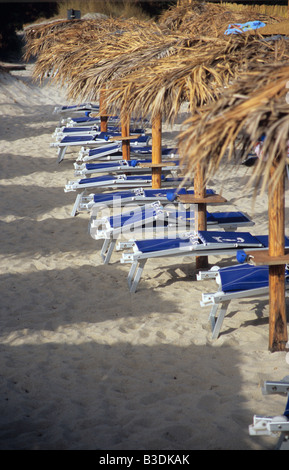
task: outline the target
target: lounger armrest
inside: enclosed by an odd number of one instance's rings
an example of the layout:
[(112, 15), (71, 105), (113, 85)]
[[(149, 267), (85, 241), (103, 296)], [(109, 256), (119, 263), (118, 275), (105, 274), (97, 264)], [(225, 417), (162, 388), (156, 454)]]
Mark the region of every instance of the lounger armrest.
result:
[(218, 266), (214, 266), (208, 271), (200, 271), (197, 275), (196, 277), (198, 281), (202, 280), (211, 279), (215, 279), (218, 273), (220, 268)]
[(116, 251), (121, 251), (128, 248), (132, 248), (134, 245), (134, 241), (129, 241), (127, 242), (119, 242), (116, 246)]
[(212, 293), (202, 293), (202, 300), (200, 302), (201, 307), (206, 307), (210, 305), (214, 305), (215, 304), (214, 299), (214, 294)]
[(122, 255), (122, 259), (121, 257), (120, 262), (124, 264), (127, 263), (133, 263), (134, 259), (134, 254), (132, 253), (123, 253)]
[(249, 426), (249, 434), (253, 436), (260, 435), (273, 435), (277, 433), (284, 432), (289, 432), (289, 421), (284, 415), (272, 417), (267, 417), (259, 416), (255, 415), (253, 419), (253, 424)]
[(273, 394), (289, 394), (289, 377), (287, 377), (281, 381), (278, 382), (274, 381), (268, 381), (264, 382), (264, 384), (262, 388), (262, 392), (264, 395)]

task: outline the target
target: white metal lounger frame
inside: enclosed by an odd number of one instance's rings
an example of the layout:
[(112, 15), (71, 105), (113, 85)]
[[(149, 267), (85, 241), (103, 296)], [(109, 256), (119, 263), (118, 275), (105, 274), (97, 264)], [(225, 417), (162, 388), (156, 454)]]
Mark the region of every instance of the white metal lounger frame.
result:
[(79, 105), (75, 105), (55, 106), (55, 107), (53, 112), (59, 114), (72, 113), (77, 112), (75, 113), (82, 112), (99, 112), (99, 106), (91, 103), (84, 103)]
[(121, 157), (121, 143), (119, 142), (113, 143), (107, 143), (106, 145), (97, 147), (99, 151), (97, 156), (93, 155), (90, 155), (91, 148), (81, 147), (77, 159), (76, 157), (76, 162), (82, 162), (84, 163), (93, 160), (108, 161), (117, 159), (118, 161)]
[[(266, 435), (273, 436), (280, 434), (275, 450), (289, 450), (289, 420), (287, 416), (288, 408), (286, 411), (286, 417), (284, 414), (279, 416), (264, 416), (254, 415), (253, 424), (249, 426), (249, 435), (254, 436)], [(264, 395), (274, 394), (287, 395), (287, 405), (288, 407), (289, 395), (289, 376), (287, 376), (281, 381), (265, 381), (262, 391)]]
[[(77, 180), (68, 181), (64, 188), (64, 192), (75, 191), (81, 189), (93, 188), (94, 190), (106, 188), (108, 189), (131, 188), (137, 188), (141, 186), (150, 187), (152, 183), (151, 176), (147, 174), (147, 178), (139, 178), (136, 176), (132, 179), (128, 178), (126, 174), (117, 174), (106, 180), (102, 178), (96, 181), (92, 177), (90, 182), (89, 179), (91, 178), (83, 178), (88, 180), (84, 183), (79, 183), (83, 179)], [(169, 181), (164, 178), (163, 183), (166, 184), (170, 183), (176, 185), (179, 180), (169, 180)]]
[[(121, 207), (132, 205), (140, 205), (149, 204), (158, 201), (168, 204), (169, 202), (166, 195), (164, 196), (160, 194), (155, 197), (146, 197), (144, 191), (145, 191), (142, 187), (138, 186), (137, 188), (131, 188), (132, 195), (124, 198), (117, 197), (108, 201), (96, 203), (94, 200), (95, 193), (87, 194), (87, 191), (85, 190), (77, 195), (71, 214), (73, 217), (79, 212), (84, 211), (89, 212), (94, 210), (95, 214), (102, 209), (116, 206)], [(179, 204), (179, 200), (175, 200), (170, 202), (174, 204)], [(254, 225), (253, 221), (251, 225)]]
[[(89, 137), (87, 141), (80, 141), (82, 142), (75, 140), (76, 141), (64, 142), (60, 141), (51, 143), (49, 147), (56, 147), (58, 153), (57, 160), (59, 164), (64, 159), (67, 147), (77, 147), (82, 146), (95, 147), (103, 145), (106, 145), (113, 142), (108, 138), (107, 140), (103, 138), (98, 138), (97, 134), (94, 139), (89, 139)], [(115, 140), (114, 143), (119, 143), (122, 141)], [(148, 137), (147, 135), (147, 142), (150, 138), (149, 135)]]
[(128, 218), (125, 224), (114, 228), (109, 225), (109, 217), (98, 219), (91, 217), (89, 225), (89, 231), (92, 237), (97, 240), (103, 239), (104, 241), (101, 251), (101, 257), (104, 264), (108, 264), (118, 239), (119, 235), (129, 232), (134, 231), (134, 232), (146, 226), (146, 230), (150, 230), (153, 222), (160, 221), (164, 221), (167, 215), (160, 203), (158, 201), (143, 207), (136, 210), (135, 215), (142, 212), (147, 208), (152, 209), (146, 217), (139, 219), (132, 217), (131, 222)]
[[(90, 161), (102, 161), (121, 160), (122, 156), (122, 147), (120, 142), (116, 142), (97, 147), (102, 150), (98, 155), (92, 154), (91, 156), (91, 149), (89, 148), (81, 147), (76, 162), (86, 163)], [(138, 147), (144, 147), (137, 142), (130, 142), (130, 149), (131, 159), (136, 158), (138, 159), (151, 157), (152, 153), (150, 152), (139, 152)], [(163, 159), (175, 159), (179, 158), (179, 154), (173, 152), (169, 153), (165, 152), (163, 154)]]
[[(117, 239), (120, 233), (120, 231), (115, 232), (109, 228), (108, 229), (98, 233), (100, 234), (98, 238), (105, 238), (105, 251), (109, 250), (111, 256), (115, 246), (118, 251), (134, 247), (134, 241), (130, 241), (120, 242), (116, 246)], [(167, 234), (168, 237), (172, 230), (174, 234), (182, 232), (187, 229), (192, 228), (188, 226), (193, 222), (188, 221), (187, 225), (184, 220), (179, 221), (174, 215), (167, 212), (167, 227), (161, 227)], [(240, 224), (236, 223), (235, 224), (222, 222), (209, 224), (212, 227), (216, 229), (223, 229), (226, 231), (233, 231), (237, 229), (240, 225), (246, 226), (255, 224), (249, 221), (248, 223), (244, 222)], [(146, 229), (146, 233), (149, 234), (150, 232), (157, 233), (158, 228), (154, 229), (153, 227), (149, 232), (149, 224)], [(98, 219), (99, 226), (106, 222), (106, 219)], [(111, 257), (106, 256), (106, 263), (109, 263)], [(109, 247), (113, 245), (112, 249)], [(97, 221), (94, 222), (97, 224)]]
[[(119, 160), (114, 162), (114, 166), (102, 166), (102, 164), (100, 168), (95, 167), (91, 169), (87, 169), (85, 165), (77, 165), (77, 163), (74, 164), (75, 172), (74, 171), (75, 176), (89, 177), (86, 175), (99, 174), (110, 174), (124, 172), (132, 174), (145, 174), (151, 171), (149, 168), (141, 165), (141, 160), (134, 166), (129, 164), (127, 160)], [(162, 170), (163, 173), (170, 173), (176, 177), (180, 170), (179, 166), (173, 164), (169, 165), (170, 162), (164, 161), (164, 165), (166, 165)]]
[[(80, 116), (84, 118), (83, 121), (77, 122), (77, 118), (71, 117), (64, 118), (60, 120), (59, 125), (61, 127), (84, 127), (96, 125), (99, 125), (101, 121), (100, 116), (96, 116), (92, 117), (88, 115), (86, 120), (85, 117), (87, 116)], [(120, 124), (120, 118), (117, 116), (113, 117), (109, 117), (109, 124), (113, 124), (118, 125)]]
[[(122, 253), (121, 263), (129, 263), (131, 266), (128, 276), (128, 283), (131, 294), (135, 292), (139, 283), (146, 261), (152, 258), (168, 257), (191, 256), (195, 257), (202, 256), (208, 256), (212, 255), (217, 256), (233, 256), (241, 247), (224, 244), (222, 248), (198, 245), (192, 245), (189, 247), (182, 247), (144, 253), (138, 251), (134, 244), (133, 248), (136, 250), (132, 253)], [(246, 251), (259, 249), (256, 246), (254, 248), (246, 247)]]

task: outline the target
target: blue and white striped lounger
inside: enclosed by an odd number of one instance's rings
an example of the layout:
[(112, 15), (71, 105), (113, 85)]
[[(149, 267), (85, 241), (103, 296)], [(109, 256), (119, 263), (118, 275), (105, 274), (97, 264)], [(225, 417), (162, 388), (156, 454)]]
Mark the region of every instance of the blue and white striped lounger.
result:
[[(128, 277), (128, 281), (131, 292), (135, 292), (145, 265), (147, 260), (153, 258), (157, 258), (187, 256), (208, 256), (212, 255), (217, 256), (234, 256), (238, 250), (243, 249), (247, 251), (259, 249), (263, 249), (268, 247), (268, 236), (254, 236), (248, 232), (200, 231), (189, 236), (180, 237), (173, 239), (168, 239), (134, 240), (132, 253), (123, 253), (121, 263), (131, 263), (131, 268)], [(286, 247), (289, 247), (289, 240), (286, 236)]]
[(104, 241), (101, 254), (104, 264), (109, 263), (113, 251), (119, 235), (129, 232), (145, 228), (147, 229), (152, 227), (153, 223), (159, 220), (164, 224), (165, 214), (161, 204), (157, 202), (156, 203), (145, 205), (135, 210), (126, 212), (115, 216), (98, 219), (91, 217), (89, 227), (90, 235), (97, 240), (103, 239)]
[[(88, 127), (83, 126), (81, 127), (57, 127), (54, 132), (52, 136), (56, 138), (56, 141), (61, 141), (64, 137), (69, 136), (87, 136), (96, 135), (97, 133), (101, 133), (100, 125), (96, 125)], [(112, 135), (120, 135), (122, 129), (118, 126), (109, 126), (106, 131), (107, 134)], [(130, 134), (140, 134), (144, 135), (145, 132), (144, 129), (130, 129)]]
[(81, 103), (83, 104), (76, 105), (72, 105), (56, 106), (54, 109), (54, 113), (60, 114), (64, 113), (79, 112), (99, 112), (99, 106), (91, 103)]
[[(75, 216), (77, 212), (86, 211), (90, 211), (94, 209), (95, 213), (99, 210), (109, 207), (122, 207), (131, 204), (136, 204), (141, 205), (159, 201), (162, 203), (177, 202), (177, 198), (178, 194), (194, 194), (194, 190), (186, 190), (186, 188), (176, 189), (160, 188), (162, 189), (144, 189), (143, 187), (124, 191), (116, 191), (102, 194), (98, 193), (96, 194), (92, 193), (86, 195), (85, 192), (80, 193), (77, 202), (74, 206), (71, 216)], [(207, 188), (207, 194), (216, 194), (213, 190)]]
[[(89, 126), (71, 127), (64, 127), (64, 126), (56, 128), (52, 136), (56, 138), (58, 142), (66, 136), (71, 135), (69, 136), (88, 135), (94, 135), (101, 132), (100, 125), (96, 124), (98, 125)], [(119, 134), (121, 131), (119, 127), (115, 126), (110, 126), (107, 130), (108, 133), (112, 132), (116, 132)]]
[[(142, 228), (141, 236), (145, 236), (149, 235), (153, 232), (158, 234), (163, 233), (167, 237), (171, 236), (175, 237), (177, 233), (181, 233), (187, 230), (195, 230), (196, 226), (196, 218), (195, 207), (192, 205), (189, 210), (185, 209), (183, 205), (166, 207), (162, 206), (159, 201), (148, 205), (138, 206), (133, 210), (101, 218), (97, 218), (97, 214), (92, 212), (89, 225), (92, 238), (97, 239), (106, 239), (102, 252), (102, 256), (105, 263), (108, 263), (112, 252), (119, 236), (127, 233), (136, 235), (137, 229)], [(239, 223), (252, 226), (253, 222), (240, 212), (232, 213), (217, 213), (207, 214), (211, 226), (219, 229), (234, 226), (235, 230)], [(157, 208), (154, 221), (158, 222), (152, 226), (150, 225), (151, 207)], [(120, 243), (118, 248), (123, 249), (134, 245), (134, 242), (125, 241)], [(142, 213), (142, 225), (135, 225), (134, 221), (137, 215)], [(147, 213), (148, 208), (149, 219), (146, 217)], [(105, 255), (107, 250), (110, 255)]]
[[(68, 127), (83, 126), (99, 125), (101, 121), (100, 116), (94, 116), (92, 117), (90, 112), (85, 112), (85, 116), (64, 118), (60, 121), (60, 125)], [(112, 124), (119, 125), (120, 121), (119, 117), (117, 116), (110, 116), (109, 119), (109, 123)]]
[(82, 147), (76, 160), (80, 162), (85, 162), (93, 160), (99, 161), (103, 161), (118, 160), (122, 158), (122, 152), (121, 143), (117, 142), (118, 143), (108, 143), (104, 145), (94, 148), (88, 148)]
[[(100, 146), (97, 148), (86, 148), (82, 147), (80, 151), (78, 156), (77, 161), (85, 163), (91, 161), (102, 161), (119, 160), (123, 158), (121, 142), (120, 144), (119, 142), (114, 144), (108, 144), (108, 143), (104, 146)], [(143, 145), (137, 141), (130, 141), (130, 152), (131, 158), (144, 158), (152, 156), (152, 147), (147, 145)], [(162, 158), (178, 158), (177, 150), (173, 148), (162, 148)]]
[[(64, 189), (65, 192), (88, 189), (92, 189), (96, 190), (102, 188), (110, 189), (129, 188), (136, 188), (142, 186), (151, 186), (152, 182), (152, 175), (138, 175), (128, 176), (124, 174), (120, 174), (115, 176), (111, 175), (100, 176), (88, 178), (81, 179), (73, 181), (69, 181), (66, 185)], [(183, 180), (180, 178), (173, 178), (162, 175), (161, 178), (162, 183), (169, 185), (175, 185)]]
[[(112, 137), (117, 137), (121, 134), (117, 133), (111, 133), (101, 132), (94, 135), (88, 136), (68, 136), (64, 137), (61, 141), (49, 144), (52, 147), (56, 147), (58, 150), (58, 163), (60, 163), (64, 158), (67, 147), (86, 146), (95, 146), (108, 143)], [(135, 138), (137, 139), (132, 139), (132, 142), (135, 142), (139, 144), (147, 144), (151, 136), (141, 136)]]
[[(118, 160), (113, 163), (103, 162), (91, 163), (87, 163), (80, 165), (77, 163), (74, 164), (75, 172), (75, 176), (82, 176), (84, 177), (88, 175), (100, 173), (100, 174), (107, 173), (118, 173), (122, 172), (131, 173), (149, 173), (151, 169), (142, 165), (145, 163), (151, 164), (153, 160), (149, 159), (131, 159), (129, 160)], [(170, 161), (164, 161), (164, 167), (162, 168), (162, 172), (177, 172), (179, 168), (179, 160), (172, 160)]]
[[(211, 278), (215, 278), (219, 288), (217, 292), (213, 293), (203, 293), (202, 296), (201, 306), (204, 307), (211, 305), (211, 310), (209, 316), (212, 332), (212, 339), (218, 338), (223, 322), (231, 300), (252, 297), (260, 297), (268, 296), (269, 292), (269, 266), (256, 266), (245, 263), (228, 267), (221, 268), (213, 267), (209, 272), (200, 272), (197, 276), (198, 280)], [(289, 272), (286, 268), (286, 287), (289, 287)], [(286, 244), (289, 244), (287, 239)], [(219, 312), (217, 316), (218, 309)]]

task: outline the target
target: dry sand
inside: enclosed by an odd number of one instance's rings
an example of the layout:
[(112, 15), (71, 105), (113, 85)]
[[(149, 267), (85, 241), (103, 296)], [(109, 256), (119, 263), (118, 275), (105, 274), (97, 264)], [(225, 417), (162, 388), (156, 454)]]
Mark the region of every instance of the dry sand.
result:
[[(76, 193), (64, 193), (63, 189), (67, 179), (73, 179), (73, 162), (77, 152), (69, 152), (61, 165), (57, 164), (56, 149), (48, 147), (59, 118), (53, 113), (54, 106), (66, 103), (64, 92), (46, 83), (40, 86), (31, 82), (32, 63), (25, 70), (0, 75), (1, 149), (1, 234), (0, 257), (1, 276), (0, 359), (0, 449), (86, 449), (119, 450), (273, 449), (277, 438), (249, 436), (248, 429), (254, 414), (275, 415), (284, 412), (285, 398), (277, 396), (263, 397), (260, 387), (264, 380), (281, 380), (289, 371), (286, 352), (271, 354), (268, 350), (268, 301), (244, 299), (231, 304), (219, 339), (212, 341), (208, 319), (209, 309), (200, 307), (201, 293), (216, 290), (215, 281), (196, 282), (195, 277), (195, 263), (188, 257), (149, 261), (137, 292), (131, 296), (127, 286), (128, 266), (119, 263), (119, 253), (113, 253), (111, 265), (102, 265), (99, 252), (102, 243), (92, 239), (87, 231), (89, 216), (86, 212), (72, 219), (70, 214)], [(249, 230), (254, 234), (267, 233), (267, 195), (259, 196), (253, 209), (251, 204), (252, 194), (243, 190), (243, 176), (251, 170), (231, 168), (216, 175), (210, 186), (224, 195), (231, 202), (230, 209), (243, 210), (253, 217), (256, 225)], [(172, 131), (164, 128), (164, 143), (172, 141), (181, 126), (176, 126)], [(211, 264), (232, 264), (234, 259), (210, 258)]]

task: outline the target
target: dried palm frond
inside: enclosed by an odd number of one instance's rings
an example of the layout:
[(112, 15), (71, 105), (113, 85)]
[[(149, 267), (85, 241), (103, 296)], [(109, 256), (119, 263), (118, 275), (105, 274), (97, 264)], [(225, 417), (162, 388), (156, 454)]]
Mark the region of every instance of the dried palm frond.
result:
[(165, 35), (158, 29), (154, 28), (147, 31), (143, 37), (127, 34), (124, 38), (120, 38), (118, 46), (111, 49), (106, 55), (102, 54), (95, 54), (95, 58), (90, 63), (81, 61), (81, 65), (78, 68), (79, 72), (70, 86), (70, 96), (73, 97), (78, 94), (83, 95), (95, 93), (101, 88), (113, 80), (119, 80), (137, 70), (142, 69), (160, 61), (164, 61), (166, 58), (176, 56), (182, 53), (193, 41), (186, 37), (173, 35)]
[(270, 177), (270, 170), (273, 160), (277, 159), (279, 163), (276, 175), (276, 183), (282, 174), (288, 157), (289, 123), (289, 102), (288, 97), (289, 75), (289, 60), (287, 63), (257, 64), (250, 66), (246, 73), (240, 75), (236, 83), (223, 93), (222, 97), (216, 102), (195, 113), (187, 122), (188, 128), (179, 135), (179, 146), (187, 177), (193, 174), (197, 163), (205, 166), (207, 180), (211, 177), (224, 159), (232, 160), (234, 150), (241, 144), (241, 150), (238, 154), (239, 162), (252, 150), (261, 137), (265, 136), (263, 151), (264, 158), (259, 160), (254, 169), (249, 183), (261, 186), (262, 191), (267, 187)]
[(216, 40), (207, 38), (195, 42), (193, 47), (181, 49), (179, 53), (164, 59), (154, 61), (149, 65), (141, 67), (121, 78), (112, 80), (108, 84), (108, 103), (119, 108), (123, 105), (131, 113), (139, 113), (155, 115), (161, 112), (164, 118), (172, 122), (176, 117), (183, 102), (188, 102), (191, 111), (204, 104), (217, 99), (223, 91), (225, 86), (229, 86), (232, 79), (238, 76), (242, 70), (246, 70), (251, 62), (264, 64), (284, 60), (289, 61), (289, 41), (281, 40), (273, 43), (256, 36), (245, 36), (241, 35), (230, 39), (220, 39)]
[(112, 32), (121, 31), (123, 27), (127, 30), (137, 28), (144, 27), (144, 22), (130, 19), (125, 20), (121, 19), (105, 18), (100, 19), (60, 20), (29, 27), (25, 29), (25, 50), (24, 59), (28, 60), (31, 55), (37, 55), (45, 51), (49, 52), (50, 47), (57, 43), (64, 44), (67, 42), (77, 45), (81, 42), (88, 47), (91, 40), (99, 38), (103, 35), (109, 36)]
[(239, 11), (233, 11), (222, 5), (211, 3), (201, 2), (197, 1), (193, 1), (183, 2), (179, 5), (173, 6), (162, 14), (159, 19), (159, 23), (171, 30), (186, 33), (192, 32), (193, 34), (197, 34), (210, 36), (221, 37), (224, 33), (229, 24), (239, 23), (243, 23), (254, 20), (261, 21), (267, 24), (277, 23), (280, 19), (267, 15), (254, 12), (254, 18), (252, 18), (252, 12), (250, 9)]
[[(34, 72), (34, 77), (41, 80), (45, 76), (49, 74), (62, 83), (70, 80), (71, 76), (76, 74), (83, 69), (91, 68), (102, 59), (106, 59), (113, 54), (115, 56), (127, 49), (129, 44), (131, 49), (149, 42), (149, 31), (152, 37), (153, 25), (146, 22), (134, 22), (130, 20), (107, 23), (107, 20), (101, 20), (102, 27), (96, 30), (89, 28), (82, 30), (66, 29), (56, 36), (52, 32), (46, 39), (47, 44), (39, 53)], [(154, 32), (154, 41), (156, 32)]]

